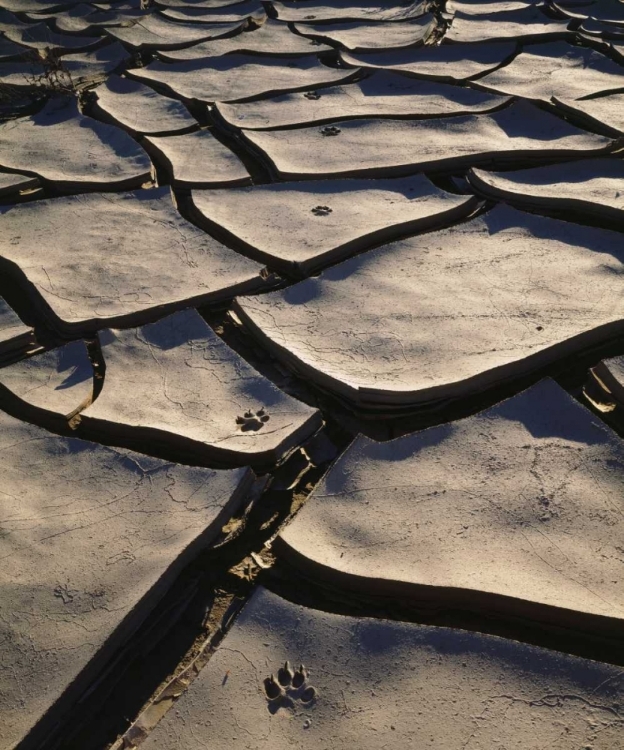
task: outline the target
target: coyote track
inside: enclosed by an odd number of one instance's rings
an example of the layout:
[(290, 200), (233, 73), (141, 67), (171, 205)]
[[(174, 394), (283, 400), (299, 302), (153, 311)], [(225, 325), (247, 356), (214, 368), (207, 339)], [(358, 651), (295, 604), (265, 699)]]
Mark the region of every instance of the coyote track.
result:
[(318, 697), (318, 691), (308, 681), (308, 672), (303, 664), (296, 670), (292, 669), (287, 660), (277, 673), (277, 679), (273, 673), (264, 680), (264, 689), (268, 704), (268, 708), (271, 713), (276, 713), (281, 707), (294, 709), (298, 705), (305, 707), (312, 705)]

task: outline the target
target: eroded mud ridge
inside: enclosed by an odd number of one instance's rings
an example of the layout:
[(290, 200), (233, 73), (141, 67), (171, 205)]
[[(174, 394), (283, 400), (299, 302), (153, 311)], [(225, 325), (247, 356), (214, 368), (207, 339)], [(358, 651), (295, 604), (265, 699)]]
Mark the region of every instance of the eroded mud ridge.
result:
[(624, 0), (0, 0), (0, 750), (232, 750), (429, 748), (436, 750), (619, 750), (624, 741)]

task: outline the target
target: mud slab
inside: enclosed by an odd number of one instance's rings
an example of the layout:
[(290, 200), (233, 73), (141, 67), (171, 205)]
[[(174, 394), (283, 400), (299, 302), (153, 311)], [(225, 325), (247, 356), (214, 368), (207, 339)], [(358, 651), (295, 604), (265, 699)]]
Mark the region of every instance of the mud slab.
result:
[(157, 51), (158, 57), (165, 61), (174, 62), (180, 60), (196, 60), (236, 53), (248, 55), (253, 54), (261, 54), (280, 57), (289, 56), (295, 57), (312, 53), (316, 54), (331, 51), (332, 47), (302, 37), (293, 33), (285, 23), (269, 19), (258, 28), (251, 30), (245, 30), (241, 33), (229, 38), (204, 42), (178, 51)]
[(191, 6), (170, 7), (163, 10), (163, 16), (180, 21), (185, 21), (199, 23), (232, 23), (243, 24), (250, 18), (256, 23), (262, 23), (266, 18), (266, 13), (261, 3), (256, 0), (250, 0), (246, 2), (242, 2), (223, 8), (205, 8), (195, 3)]
[(519, 41), (538, 41), (549, 39), (573, 38), (574, 33), (568, 30), (569, 21), (554, 20), (550, 18), (535, 7), (530, 7), (523, 9), (482, 15), (464, 14), (460, 12), (456, 12), (450, 28), (444, 36), (444, 42), (463, 43), (475, 43), (492, 42), (513, 39)]
[[(62, 55), (62, 71), (59, 76), (61, 84), (66, 84), (70, 87), (77, 86), (81, 87), (87, 84), (96, 82), (120, 66), (130, 58), (130, 53), (119, 43), (112, 43), (93, 51)], [(7, 64), (0, 65), (0, 83), (13, 87), (23, 87), (30, 88), (45, 80), (46, 72), (46, 67), (35, 60), (20, 60)], [(68, 78), (67, 73), (71, 78), (71, 82)]]
[(48, 426), (67, 426), (67, 422), (93, 400), (94, 372), (84, 341), (74, 341), (0, 369), (0, 394), (3, 401), (10, 402), (20, 417)]
[(429, 169), (455, 169), (483, 163), (499, 164), (531, 162), (577, 155), (595, 155), (610, 151), (613, 146), (608, 139), (582, 131), (559, 118), (526, 102), (519, 101), (491, 114), (468, 115), (449, 118), (412, 121), (368, 119), (335, 122), (331, 125), (279, 131), (243, 131), (244, 136), (259, 153), (272, 171), (282, 178), (295, 179), (320, 179), (332, 176), (355, 177), (394, 176)]
[(92, 81), (113, 71), (130, 59), (130, 53), (119, 43), (115, 42), (92, 52), (63, 55), (63, 66), (70, 74), (75, 82), (79, 83)]
[(14, 748), (25, 736), (33, 747), (46, 738), (50, 728), (62, 721), (118, 649), (146, 617), (190, 558), (214, 539), (223, 524), (241, 504), (252, 476), (248, 469), (223, 472), (172, 464), (120, 449), (111, 449), (78, 439), (61, 437), (14, 419), (0, 411), (0, 442), (2, 469), (3, 559), (0, 602), (2, 655), (0, 728), (4, 747)]
[(1, 250), (2, 265), (30, 294), (34, 304), (57, 331), (76, 337), (102, 327), (140, 325), (181, 307), (224, 300), (234, 295), (262, 287), (261, 266), (231, 250), (182, 218), (174, 208), (168, 187), (131, 193), (93, 194), (45, 200), (0, 209), (0, 233), (8, 240)]
[(262, 95), (274, 95), (290, 91), (297, 91), (344, 82), (352, 78), (359, 71), (330, 68), (320, 63), (315, 55), (307, 55), (288, 61), (280, 58), (260, 57), (256, 55), (245, 55), (236, 53), (217, 58), (184, 61), (173, 64), (155, 61), (142, 68), (128, 70), (129, 75), (161, 87), (179, 98), (206, 102), (225, 101), (239, 101)]
[(488, 90), (510, 95), (549, 102), (553, 96), (566, 99), (577, 99), (596, 94), (603, 94), (624, 89), (624, 68), (595, 50), (569, 45), (563, 41), (529, 46), (507, 65), (487, 75), (475, 84)]
[(24, 324), (20, 318), (4, 299), (0, 295), (0, 365), (4, 365), (8, 362), (25, 355), (28, 351), (37, 348), (34, 334), (34, 330), (30, 327)]
[[(241, 31), (251, 24), (263, 24), (267, 19), (266, 14), (262, 7), (251, 14), (241, 13), (219, 13), (218, 15), (210, 12), (201, 12), (192, 8), (168, 8), (163, 11), (163, 17), (168, 18), (177, 23), (190, 23), (196, 26), (206, 26), (211, 23), (217, 26), (225, 26), (225, 24), (232, 24), (236, 27), (234, 32)], [(222, 37), (214, 37), (219, 39)]]
[(319, 428), (322, 422), (319, 412), (285, 394), (251, 367), (218, 337), (195, 310), (189, 309), (138, 329), (105, 331), (100, 334), (106, 370), (103, 388), (97, 400), (79, 416), (85, 437), (96, 440), (105, 437), (117, 444), (151, 453), (159, 449), (173, 459), (176, 454), (187, 456), (194, 463), (216, 465), (273, 465)]
[(140, 8), (142, 0), (102, 0), (101, 2), (97, 1), (89, 3), (101, 10), (106, 10), (110, 9), (111, 5), (118, 10), (127, 10)]
[(302, 35), (325, 42), (336, 44), (345, 49), (355, 51), (362, 51), (411, 47), (423, 44), (435, 29), (435, 19), (433, 14), (426, 14), (412, 21), (385, 24), (382, 28), (377, 22), (349, 22), (320, 24), (295, 24), (294, 28)]
[(23, 13), (24, 12), (47, 11), (63, 9), (80, 0), (0, 0), (0, 8), (11, 11)]
[(170, 7), (188, 8), (189, 6), (195, 8), (202, 8), (207, 10), (221, 8), (229, 8), (234, 6), (235, 8), (247, 3), (246, 0), (192, 0), (192, 3), (187, 0), (159, 0), (158, 5), (165, 8)]
[(446, 12), (451, 15), (459, 13), (466, 15), (481, 16), (485, 14), (492, 14), (533, 9), (536, 7), (535, 0), (447, 0), (446, 5)]
[(188, 130), (198, 127), (198, 123), (191, 115), (183, 103), (159, 94), (151, 88), (134, 80), (111, 75), (104, 84), (95, 90), (97, 98), (96, 111), (99, 116), (127, 129), (136, 134), (165, 135)]
[(11, 28), (5, 28), (4, 33), (6, 37), (12, 41), (29, 48), (38, 50), (53, 49), (59, 51), (84, 50), (102, 43), (101, 39), (97, 37), (75, 36), (53, 32), (48, 25), (43, 23), (26, 24)]
[(624, 329), (623, 308), (619, 305), (624, 257), (620, 233), (528, 214), (500, 205), (478, 218), (441, 231), (402, 240), (350, 259), (315, 278), (267, 295), (237, 299), (234, 310), (252, 332), (285, 363), (344, 398), (357, 409), (386, 409), (438, 403), (471, 395), (547, 366), (556, 359), (595, 345)]
[(618, 137), (624, 134), (624, 93), (620, 93), (598, 98), (580, 101), (553, 97), (552, 102), (572, 119), (592, 129), (608, 133), (613, 136)]
[(250, 176), (244, 165), (238, 157), (214, 137), (209, 130), (203, 129), (189, 134), (162, 138), (146, 138), (146, 146), (151, 152), (158, 155), (157, 163), (162, 163), (169, 175), (172, 184), (179, 187), (192, 188), (244, 185), (252, 183)]
[(624, 473), (613, 468), (624, 466), (624, 443), (591, 413), (551, 380), (545, 380), (527, 391), (474, 416), (381, 444), (359, 435), (333, 467), (292, 522), (281, 533), (275, 550), (312, 574), (350, 588), (423, 599), (440, 606), (459, 606), (509, 615), (612, 635), (621, 629), (624, 618), (624, 581), (618, 549), (624, 530), (623, 502)]
[(0, 173), (0, 197), (4, 198), (18, 194), (22, 192), (32, 190), (38, 186), (39, 182), (37, 178), (25, 175), (10, 173)]
[[(384, 180), (336, 180), (324, 182), (300, 182), (265, 185), (235, 190), (193, 191), (193, 203), (210, 228), (214, 226), (228, 233), (232, 242), (242, 245), (248, 253), (276, 268), (295, 275), (309, 274), (323, 265), (343, 259), (372, 245), (401, 235), (441, 226), (466, 216), (479, 205), (474, 197), (453, 195), (438, 189), (422, 175), (412, 177)], [(249, 216), (256, 217), (255, 221), (249, 222)]]
[(104, 33), (104, 27), (109, 27), (125, 25), (130, 25), (135, 19), (145, 16), (146, 12), (142, 10), (125, 10), (120, 12), (116, 10), (114, 5), (110, 6), (110, 10), (99, 10), (92, 5), (79, 3), (63, 12), (47, 13), (31, 13), (27, 14), (32, 21), (48, 19), (50, 24), (59, 32), (78, 33), (99, 35)]
[[(330, 614), (292, 604), (259, 587), (204, 670), (142, 745), (146, 750), (204, 750), (284, 750), (295, 747), (376, 750), (383, 748), (426, 748), (445, 750), (512, 748), (521, 736), (523, 748), (589, 748), (607, 750), (617, 746), (621, 730), (620, 707), (624, 691), (623, 669), (491, 636), (454, 629)], [(271, 684), (267, 689), (279, 697), (269, 701), (265, 686), (273, 672), (287, 687)]]
[(516, 204), (521, 208), (579, 212), (592, 217), (617, 222), (624, 227), (624, 161), (616, 158), (583, 160), (513, 172), (493, 173), (475, 169), (469, 173), (469, 181), (481, 194), (494, 199)]
[(571, 18), (584, 19), (588, 18), (615, 25), (624, 24), (624, 9), (620, 0), (600, 0), (600, 2), (592, 3), (585, 3), (566, 8), (565, 4), (553, 3), (559, 12)]
[(261, 5), (253, 14), (225, 13), (214, 14), (209, 11), (205, 11), (201, 13), (197, 10), (190, 8), (169, 8), (163, 11), (163, 16), (177, 22), (189, 22), (198, 25), (213, 23), (217, 25), (228, 23), (236, 24), (237, 29), (242, 30), (250, 24), (262, 24), (267, 18), (266, 14)]
[(392, 8), (375, 0), (360, 0), (356, 3), (352, 0), (331, 0), (331, 2), (315, 2), (311, 0), (302, 3), (282, 2), (274, 0), (272, 5), (280, 20), (288, 22), (304, 22), (313, 20), (317, 22), (362, 20), (371, 21), (404, 21), (419, 17), (425, 13), (427, 8), (427, 3), (417, 0), (409, 4), (396, 4)]
[(20, 59), (8, 61), (2, 60), (0, 63), (0, 86), (14, 89), (20, 87), (31, 90), (46, 73), (45, 67), (36, 59), (32, 59), (30, 56), (25, 59)]
[(319, 124), (341, 119), (383, 117), (416, 119), (467, 114), (477, 112), (488, 112), (501, 107), (510, 101), (510, 97), (503, 97), (466, 88), (433, 81), (417, 80), (392, 71), (379, 70), (361, 81), (341, 86), (330, 87), (317, 91), (286, 94), (274, 98), (239, 104), (217, 104), (217, 110), (228, 125), (248, 129), (270, 129), (306, 124)]
[(394, 70), (421, 78), (443, 81), (466, 81), (491, 71), (512, 58), (516, 51), (516, 43), (492, 43), (475, 45), (447, 45), (393, 51), (385, 51), (355, 54), (344, 51), (340, 53), (341, 58), (347, 65)]
[(130, 27), (110, 27), (106, 29), (107, 34), (136, 49), (170, 49), (181, 48), (202, 41), (227, 35), (239, 28), (240, 23), (205, 25), (168, 20), (163, 16), (152, 14), (136, 22)]
[(144, 150), (123, 130), (81, 114), (74, 99), (51, 99), (38, 114), (0, 125), (0, 163), (2, 167), (36, 174), (56, 190), (67, 191), (126, 188), (138, 186), (150, 180), (151, 164)]

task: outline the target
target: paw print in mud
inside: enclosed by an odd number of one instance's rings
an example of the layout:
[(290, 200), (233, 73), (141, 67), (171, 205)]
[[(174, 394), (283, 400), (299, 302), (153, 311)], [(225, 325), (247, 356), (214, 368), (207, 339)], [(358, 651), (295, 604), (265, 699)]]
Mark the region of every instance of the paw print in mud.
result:
[(297, 670), (292, 670), (287, 660), (277, 673), (277, 679), (273, 673), (264, 680), (264, 688), (268, 704), (268, 710), (272, 713), (276, 713), (281, 707), (295, 709), (298, 705), (305, 708), (311, 706), (319, 696), (316, 689), (308, 683), (308, 672), (303, 664)]
[(319, 205), (311, 209), (312, 213), (318, 216), (326, 216), (333, 212), (332, 211), (331, 207)]
[(243, 416), (238, 416), (236, 419), (236, 424), (240, 426), (240, 430), (244, 432), (251, 431), (258, 431), (270, 420), (270, 416), (266, 413), (265, 409), (261, 409), (255, 412), (251, 411), (246, 411)]

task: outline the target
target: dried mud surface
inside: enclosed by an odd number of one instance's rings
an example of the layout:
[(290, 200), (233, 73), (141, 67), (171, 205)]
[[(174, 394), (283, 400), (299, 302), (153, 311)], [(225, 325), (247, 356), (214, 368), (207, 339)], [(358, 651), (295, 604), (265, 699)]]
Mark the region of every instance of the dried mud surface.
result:
[(619, 750), (624, 729), (624, 659), (620, 643), (624, 603), (622, 520), (624, 489), (624, 248), (624, 4), (619, 0), (213, 0), (0, 0), (0, 750), (232, 750), (429, 748), (443, 750)]

